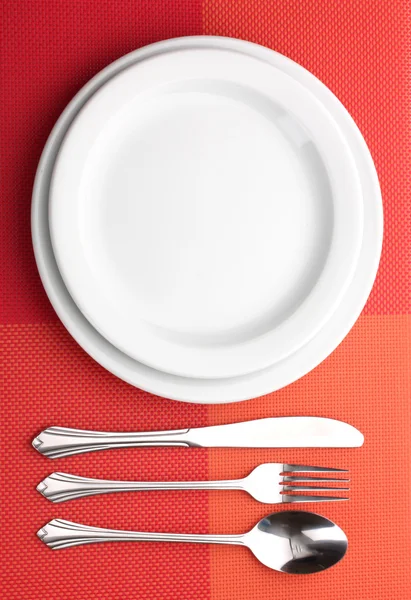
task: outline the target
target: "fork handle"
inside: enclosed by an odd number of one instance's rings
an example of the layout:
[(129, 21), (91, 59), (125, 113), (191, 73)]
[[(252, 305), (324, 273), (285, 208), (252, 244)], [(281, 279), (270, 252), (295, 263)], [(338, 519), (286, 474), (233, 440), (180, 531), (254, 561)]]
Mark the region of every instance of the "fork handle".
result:
[(116, 448), (142, 446), (193, 446), (184, 436), (191, 430), (187, 429), (156, 432), (140, 433), (99, 432), (59, 427), (51, 427), (41, 432), (33, 441), (32, 445), (40, 453), (50, 458), (58, 458), (86, 452)]
[(217, 535), (183, 534), (140, 532), (121, 530), (115, 530), (93, 527), (59, 519), (54, 519), (48, 523), (41, 529), (37, 533), (38, 537), (49, 547), (53, 549), (61, 549), (91, 543), (114, 541), (131, 541), (174, 542), (207, 543), (226, 544), (243, 545), (244, 541), (245, 535)]
[(104, 480), (82, 477), (65, 473), (56, 472), (51, 474), (38, 485), (37, 490), (45, 497), (51, 501), (57, 503), (93, 495), (117, 492), (158, 490), (182, 490), (241, 489), (240, 480), (202, 481), (158, 482), (122, 481)]

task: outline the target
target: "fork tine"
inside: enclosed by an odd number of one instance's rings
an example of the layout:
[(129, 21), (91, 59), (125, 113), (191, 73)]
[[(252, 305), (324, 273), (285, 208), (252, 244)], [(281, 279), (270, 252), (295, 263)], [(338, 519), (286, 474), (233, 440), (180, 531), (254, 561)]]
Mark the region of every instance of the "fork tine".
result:
[(286, 486), (282, 486), (282, 490), (284, 490), (284, 492), (295, 491), (333, 491), (337, 492), (342, 491), (347, 491), (351, 488), (343, 487), (335, 487), (313, 486), (294, 486), (284, 485)]
[(327, 496), (314, 496), (292, 495), (286, 495), (282, 495), (283, 503), (291, 503), (314, 502), (338, 501), (345, 501), (350, 499), (345, 497)]
[(347, 482), (351, 480), (347, 478), (334, 478), (320, 477), (300, 476), (282, 476), (282, 482), (303, 482), (307, 481), (312, 482), (323, 482), (321, 481), (330, 482)]
[(307, 472), (348, 472), (348, 469), (342, 469), (322, 467), (308, 466), (303, 465), (287, 464), (283, 464), (283, 472), (292, 472), (296, 471)]

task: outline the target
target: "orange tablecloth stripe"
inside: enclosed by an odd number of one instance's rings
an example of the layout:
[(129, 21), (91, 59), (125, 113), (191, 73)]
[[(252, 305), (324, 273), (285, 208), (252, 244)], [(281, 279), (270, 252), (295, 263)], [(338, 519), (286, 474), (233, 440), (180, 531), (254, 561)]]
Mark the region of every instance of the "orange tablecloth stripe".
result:
[[(299, 382), (276, 393), (235, 406), (213, 406), (208, 408), (208, 420), (214, 423), (255, 418), (261, 416), (295, 414), (325, 415), (355, 424), (365, 434), (365, 445), (360, 449), (311, 449), (255, 450), (215, 449), (209, 451), (208, 470), (210, 478), (244, 477), (255, 465), (264, 462), (289, 462), (299, 464), (331, 466), (350, 469), (350, 501), (296, 506), (317, 511), (338, 523), (347, 533), (349, 540), (349, 552), (339, 567), (322, 574), (321, 578), (288, 578), (284, 583), (262, 567), (243, 549), (230, 553), (219, 547), (211, 548), (212, 600), (231, 598), (257, 600), (274, 597), (279, 600), (301, 597), (305, 594), (319, 600), (389, 598), (408, 599), (411, 589), (407, 569), (411, 545), (409, 531), (411, 508), (410, 495), (411, 479), (409, 467), (411, 460), (410, 432), (411, 388), (409, 375), (411, 316), (390, 316), (363, 316), (342, 344), (325, 362)], [(261, 505), (242, 492), (218, 492), (209, 496), (210, 529), (214, 531), (235, 532), (247, 531), (264, 515), (287, 507)], [(273, 586), (279, 585), (273, 596)]]

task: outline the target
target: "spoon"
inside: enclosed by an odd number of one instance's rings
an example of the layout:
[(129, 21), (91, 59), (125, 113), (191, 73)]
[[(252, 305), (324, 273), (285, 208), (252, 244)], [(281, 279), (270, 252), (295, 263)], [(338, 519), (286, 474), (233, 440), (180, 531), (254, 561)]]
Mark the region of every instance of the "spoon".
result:
[(347, 539), (345, 534), (336, 524), (322, 516), (313, 513), (300, 511), (283, 511), (266, 516), (248, 533), (237, 535), (207, 535), (140, 532), (106, 529), (87, 526), (59, 519), (52, 520), (41, 529), (37, 534), (42, 541), (52, 549), (60, 549), (83, 544), (108, 541), (156, 541), (202, 543), (231, 544), (248, 547), (258, 560), (266, 566), (277, 571), (295, 574), (306, 574), (322, 571), (332, 566), (342, 559), (347, 549)]

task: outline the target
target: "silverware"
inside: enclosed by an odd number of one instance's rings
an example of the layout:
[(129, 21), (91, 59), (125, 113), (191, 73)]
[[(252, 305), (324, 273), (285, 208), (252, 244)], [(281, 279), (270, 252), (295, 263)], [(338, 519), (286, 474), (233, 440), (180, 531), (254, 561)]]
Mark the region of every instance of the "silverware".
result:
[(33, 447), (41, 453), (51, 458), (58, 458), (86, 452), (114, 448), (144, 446), (250, 447), (260, 448), (315, 447), (357, 447), (362, 445), (364, 440), (363, 435), (351, 425), (337, 420), (318, 417), (276, 417), (223, 425), (178, 430), (137, 433), (99, 432), (58, 427), (50, 427), (39, 434), (33, 441)]
[(350, 490), (346, 487), (332, 487), (297, 485), (302, 482), (346, 482), (350, 479), (320, 477), (283, 475), (283, 473), (308, 472), (317, 472), (326, 473), (330, 472), (347, 473), (342, 469), (274, 463), (260, 464), (245, 478), (233, 480), (207, 481), (159, 482), (115, 481), (86, 478), (64, 473), (53, 473), (45, 479), (37, 486), (37, 490), (45, 497), (53, 502), (57, 503), (92, 495), (116, 492), (157, 490), (231, 490), (236, 489), (246, 491), (259, 502), (272, 504), (279, 503), (316, 502), (348, 500), (346, 497), (309, 495), (289, 495), (288, 492), (302, 491), (307, 492), (330, 491), (337, 492)]
[(248, 533), (237, 535), (223, 535), (177, 534), (115, 530), (92, 527), (58, 519), (52, 520), (37, 532), (38, 537), (48, 546), (53, 549), (61, 549), (84, 544), (113, 541), (138, 541), (206, 543), (240, 545), (248, 547), (258, 560), (269, 568), (287, 573), (304, 574), (322, 571), (334, 565), (346, 555), (347, 539), (343, 531), (331, 521), (317, 514), (299, 511), (283, 511), (266, 516)]

